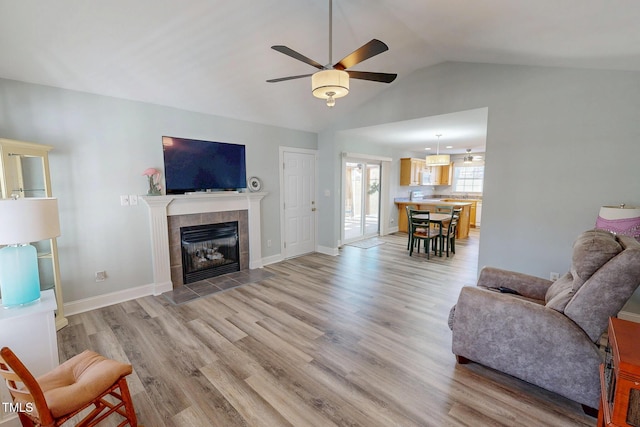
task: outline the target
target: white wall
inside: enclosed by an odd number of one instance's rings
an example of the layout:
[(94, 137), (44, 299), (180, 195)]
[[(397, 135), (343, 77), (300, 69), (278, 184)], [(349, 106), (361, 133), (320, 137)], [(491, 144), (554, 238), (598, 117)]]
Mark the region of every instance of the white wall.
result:
[[(548, 278), (551, 271), (564, 272), (569, 268), (572, 242), (580, 232), (593, 228), (600, 205), (624, 203), (640, 206), (640, 168), (638, 164), (640, 153), (640, 72), (607, 71), (464, 63), (443, 63), (401, 78), (378, 97), (331, 129), (319, 134), (320, 168), (325, 174), (339, 177), (339, 163), (334, 155), (322, 155), (330, 150), (339, 130), (363, 127), (484, 107), (488, 107), (487, 159), (483, 203), (483, 218), (479, 260), (479, 266), (489, 265), (516, 270)], [(320, 238), (325, 246), (336, 245), (336, 230), (320, 228)], [(333, 206), (339, 202), (338, 183), (334, 181), (333, 196), (322, 201)]]
[[(161, 137), (165, 135), (247, 144), (247, 175), (261, 177), (264, 191), (270, 192), (262, 201), (262, 253), (264, 257), (278, 255), (280, 246), (278, 146), (317, 149), (317, 134), (295, 131), (153, 105), (0, 79), (0, 136), (55, 146), (50, 155), (53, 195), (59, 198), (61, 235), (58, 239), (64, 299), (69, 302), (153, 283), (147, 206), (141, 201), (138, 206), (121, 207), (119, 196), (125, 194), (145, 194), (148, 188), (147, 179), (140, 174), (148, 167), (163, 169)], [(108, 280), (98, 283), (94, 282), (94, 272), (106, 269)], [(273, 241), (272, 247), (265, 247), (268, 239)]]

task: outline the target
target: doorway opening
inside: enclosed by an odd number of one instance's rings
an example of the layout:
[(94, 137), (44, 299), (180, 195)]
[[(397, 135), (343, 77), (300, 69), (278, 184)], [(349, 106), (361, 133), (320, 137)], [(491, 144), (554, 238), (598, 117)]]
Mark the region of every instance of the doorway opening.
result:
[(343, 196), (343, 231), (342, 242), (347, 243), (379, 235), (380, 231), (380, 200), (381, 178), (381, 162), (347, 158), (343, 163)]

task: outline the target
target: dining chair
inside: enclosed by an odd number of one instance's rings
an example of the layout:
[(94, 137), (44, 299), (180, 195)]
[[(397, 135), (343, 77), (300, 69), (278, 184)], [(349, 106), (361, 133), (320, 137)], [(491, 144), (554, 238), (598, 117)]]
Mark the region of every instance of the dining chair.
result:
[(405, 208), (407, 214), (408, 228), (408, 237), (407, 250), (409, 250), (412, 240), (412, 235), (413, 231), (412, 227), (410, 211), (418, 208), (414, 205), (406, 205)]
[(438, 213), (451, 213), (454, 209), (454, 207), (452, 206), (446, 206), (440, 205), (435, 207), (435, 212)]
[[(409, 213), (412, 232), (411, 231), (410, 252), (410, 256), (412, 256), (414, 248), (417, 245), (418, 254), (420, 251), (420, 243), (424, 241), (424, 246), (427, 257), (429, 260), (430, 248), (433, 247), (440, 233), (430, 226), (430, 211), (410, 210)], [(415, 215), (420, 215), (422, 218), (416, 218)]]
[(452, 213), (452, 217), (448, 224), (446, 232), (440, 236), (440, 244), (441, 248), (446, 245), (446, 256), (449, 257), (449, 253), (455, 254), (455, 237), (457, 229), (457, 225), (459, 216), (461, 210), (454, 210)]
[(435, 213), (449, 216), (449, 220), (438, 221), (437, 223), (432, 221), (431, 225), (436, 238), (433, 241), (433, 248), (435, 255), (442, 256), (445, 240), (448, 235), (448, 228), (453, 218), (454, 214), (454, 207), (449, 205), (439, 205), (435, 207)]
[(116, 413), (125, 418), (118, 426), (137, 427), (137, 419), (125, 377), (133, 371), (131, 365), (106, 358), (92, 351), (87, 350), (73, 357), (42, 376), (35, 378), (9, 347), (3, 347), (0, 351), (0, 374), (4, 379), (16, 407), (21, 408), (18, 414), (22, 426), (36, 426), (49, 427), (60, 426), (93, 405), (94, 407), (83, 419), (74, 425), (90, 427), (95, 426), (110, 415)]

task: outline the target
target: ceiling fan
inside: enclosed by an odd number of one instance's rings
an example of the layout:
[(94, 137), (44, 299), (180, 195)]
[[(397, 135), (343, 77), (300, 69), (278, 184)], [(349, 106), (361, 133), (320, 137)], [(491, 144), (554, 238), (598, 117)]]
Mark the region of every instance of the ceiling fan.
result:
[(328, 107), (334, 107), (336, 98), (347, 96), (349, 89), (349, 78), (386, 83), (392, 83), (398, 74), (346, 70), (360, 63), (389, 49), (385, 43), (377, 39), (373, 39), (336, 63), (332, 65), (332, 0), (329, 0), (329, 61), (328, 65), (323, 65), (301, 54), (286, 46), (280, 45), (273, 45), (272, 49), (310, 65), (320, 70), (312, 74), (297, 75), (267, 80), (267, 82), (272, 83), (312, 76), (312, 92), (314, 96), (326, 100)]
[(473, 161), (474, 157), (475, 156), (471, 155), (471, 149), (467, 148), (466, 151), (467, 154), (464, 156), (463, 161), (465, 163), (470, 163)]

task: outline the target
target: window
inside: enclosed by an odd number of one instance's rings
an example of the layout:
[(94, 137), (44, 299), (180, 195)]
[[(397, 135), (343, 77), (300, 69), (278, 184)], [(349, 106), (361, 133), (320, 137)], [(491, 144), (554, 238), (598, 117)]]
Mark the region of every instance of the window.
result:
[(483, 192), (484, 165), (480, 166), (464, 166), (455, 168), (454, 185), (454, 192)]

